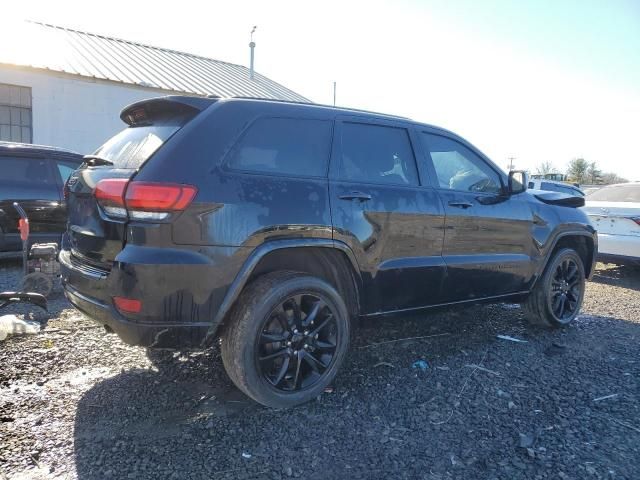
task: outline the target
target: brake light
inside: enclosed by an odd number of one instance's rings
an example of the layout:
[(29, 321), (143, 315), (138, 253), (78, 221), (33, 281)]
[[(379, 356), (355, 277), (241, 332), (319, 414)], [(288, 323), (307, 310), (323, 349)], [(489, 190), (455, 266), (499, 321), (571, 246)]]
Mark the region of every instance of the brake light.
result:
[(95, 189), (94, 194), (98, 202), (107, 214), (116, 217), (125, 218), (127, 214), (124, 202), (124, 194), (128, 183), (128, 179), (103, 179), (98, 182)]
[(636, 224), (640, 226), (640, 217), (633, 217), (630, 219), (636, 223)]
[(114, 303), (116, 307), (120, 312), (129, 313), (139, 313), (142, 307), (142, 303), (140, 300), (121, 297), (113, 297)]
[(128, 209), (134, 210), (157, 211), (180, 211), (185, 209), (191, 202), (197, 192), (196, 187), (186, 185), (143, 182), (132, 182), (127, 190), (125, 202)]
[(126, 179), (103, 179), (96, 185), (95, 194), (97, 200), (107, 214), (112, 216), (124, 218), (128, 215), (131, 219), (144, 220), (162, 220), (167, 218), (170, 213), (182, 211), (188, 207), (197, 193), (197, 187), (179, 184), (154, 182), (130, 182)]

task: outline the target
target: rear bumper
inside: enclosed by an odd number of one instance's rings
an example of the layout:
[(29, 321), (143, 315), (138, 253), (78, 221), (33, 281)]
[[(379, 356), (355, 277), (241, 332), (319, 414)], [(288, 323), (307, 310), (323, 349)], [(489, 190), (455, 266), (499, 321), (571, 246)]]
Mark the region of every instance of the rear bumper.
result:
[[(75, 307), (100, 324), (107, 326), (119, 335), (122, 340), (129, 344), (157, 348), (185, 348), (201, 346), (210, 330), (214, 330), (213, 320), (231, 281), (224, 278), (220, 266), (215, 266), (210, 257), (196, 254), (190, 251), (175, 251), (163, 248), (161, 253), (145, 248), (132, 246), (124, 248), (110, 271), (101, 270), (80, 262), (67, 250), (63, 249), (59, 256), (63, 285), (67, 298)], [(115, 295), (142, 301), (142, 308), (139, 313), (133, 314), (118, 311), (112, 302)]]
[[(598, 233), (598, 260), (603, 261), (607, 261), (611, 260), (611, 263), (622, 263), (622, 260), (626, 260), (624, 263), (628, 263), (631, 261), (640, 262), (640, 237), (629, 235), (615, 235)], [(617, 259), (620, 261), (612, 261), (612, 259)]]
[(65, 295), (72, 305), (95, 321), (110, 328), (127, 344), (155, 348), (187, 348), (200, 346), (207, 333), (209, 325), (142, 325), (129, 321), (117, 312), (113, 306), (105, 304), (94, 298), (81, 294), (68, 284), (64, 284)]

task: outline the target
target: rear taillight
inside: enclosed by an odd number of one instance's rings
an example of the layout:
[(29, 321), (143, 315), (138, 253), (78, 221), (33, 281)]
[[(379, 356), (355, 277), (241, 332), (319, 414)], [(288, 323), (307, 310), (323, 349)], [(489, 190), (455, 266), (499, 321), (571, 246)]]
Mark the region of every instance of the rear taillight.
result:
[(103, 179), (96, 185), (95, 194), (97, 200), (107, 214), (111, 216), (123, 218), (128, 216), (133, 219), (154, 221), (167, 219), (171, 213), (180, 212), (187, 208), (197, 193), (197, 188), (189, 185), (153, 182), (129, 182), (125, 179)]
[(105, 212), (108, 215), (121, 218), (126, 218), (127, 214), (124, 201), (124, 194), (128, 183), (128, 179), (103, 179), (98, 182), (95, 189), (94, 194), (98, 202)]
[(129, 186), (126, 193), (125, 202), (128, 211), (131, 218), (154, 220), (161, 220), (165, 218), (172, 212), (182, 211), (191, 203), (197, 192), (196, 187), (187, 185), (145, 182), (132, 182)]
[(636, 224), (640, 226), (640, 217), (633, 217), (630, 219), (636, 223)]

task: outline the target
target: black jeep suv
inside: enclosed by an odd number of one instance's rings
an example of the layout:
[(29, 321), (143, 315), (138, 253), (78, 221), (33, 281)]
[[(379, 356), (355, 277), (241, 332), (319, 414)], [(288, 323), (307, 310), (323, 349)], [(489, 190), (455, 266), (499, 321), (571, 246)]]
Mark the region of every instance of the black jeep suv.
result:
[(220, 336), (223, 363), (234, 384), (263, 405), (280, 407), (298, 404), (317, 396), (334, 377), (347, 352), (352, 319), (460, 303), (521, 301), (531, 321), (549, 326), (562, 326), (575, 318), (583, 300), (585, 278), (591, 274), (597, 249), (597, 235), (579, 206), (584, 200), (553, 192), (525, 192), (525, 175), (506, 174), (465, 140), (446, 130), (387, 115), (313, 105), (251, 99), (221, 99), (166, 97), (136, 103), (124, 109), (120, 118), (130, 126), (103, 145), (69, 180), (69, 220), (60, 256), (66, 293), (70, 301), (80, 310), (120, 335), (127, 343), (152, 347), (201, 346)]

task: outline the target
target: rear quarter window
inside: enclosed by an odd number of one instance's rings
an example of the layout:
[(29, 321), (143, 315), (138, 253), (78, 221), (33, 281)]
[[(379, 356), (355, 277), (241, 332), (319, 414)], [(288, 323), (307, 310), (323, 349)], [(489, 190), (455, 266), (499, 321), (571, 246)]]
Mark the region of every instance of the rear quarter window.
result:
[(289, 118), (269, 118), (265, 117), (257, 120), (248, 128), (230, 152), (227, 162), (227, 166), (232, 169), (244, 171), (280, 175), (307, 176), (320, 177), (326, 175), (331, 143), (333, 122), (324, 120)]

